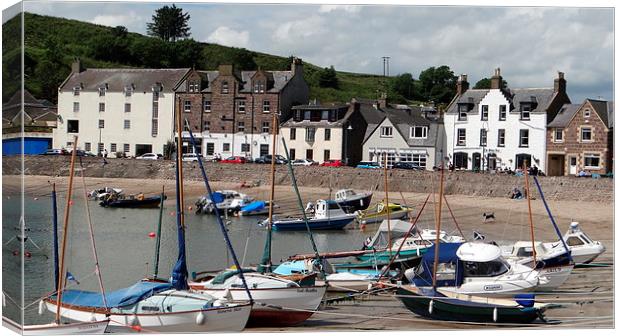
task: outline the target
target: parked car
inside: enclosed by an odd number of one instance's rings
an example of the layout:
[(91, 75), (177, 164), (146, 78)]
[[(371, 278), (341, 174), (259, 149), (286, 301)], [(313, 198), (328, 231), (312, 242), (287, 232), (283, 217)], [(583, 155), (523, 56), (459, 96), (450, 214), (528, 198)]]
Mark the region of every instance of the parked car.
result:
[(376, 162), (359, 162), (356, 168), (373, 169), (379, 169), (382, 167)]
[(320, 166), (336, 167), (340, 167), (344, 166), (344, 165), (341, 160), (327, 160), (320, 164), (322, 165)]
[(392, 167), (392, 168), (399, 169), (418, 170), (422, 170), (424, 169), (417, 164), (418, 163), (408, 162), (396, 162)]
[(247, 162), (246, 158), (241, 156), (233, 156), (231, 157), (230, 157), (220, 161), (221, 163), (225, 163), (242, 164)]
[(314, 161), (310, 159), (297, 159), (292, 162), (293, 167), (294, 166), (307, 166), (318, 165), (318, 162)]
[(186, 153), (182, 155), (182, 161), (188, 162), (197, 161), (198, 161), (198, 154), (194, 153)]
[(47, 151), (41, 154), (42, 155), (67, 155), (70, 153), (65, 149), (48, 149)]
[[(272, 155), (264, 155), (254, 160), (254, 163), (269, 164), (272, 162)], [(275, 158), (275, 163), (278, 164), (286, 164), (288, 161), (281, 155), (276, 155)]]
[(157, 160), (161, 159), (159, 155), (154, 153), (146, 153), (137, 157), (136, 158), (136, 159), (145, 160)]

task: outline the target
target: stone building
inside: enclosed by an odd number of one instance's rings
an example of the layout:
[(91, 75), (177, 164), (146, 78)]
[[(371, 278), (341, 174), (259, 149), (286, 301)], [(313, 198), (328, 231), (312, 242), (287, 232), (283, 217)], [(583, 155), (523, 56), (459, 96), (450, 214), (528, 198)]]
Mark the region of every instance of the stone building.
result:
[(582, 171), (593, 173), (603, 174), (613, 171), (613, 126), (614, 122), (613, 109), (613, 102), (593, 99), (586, 99), (582, 104), (565, 104), (547, 127), (547, 169), (548, 175), (558, 176), (567, 175), (574, 175)]

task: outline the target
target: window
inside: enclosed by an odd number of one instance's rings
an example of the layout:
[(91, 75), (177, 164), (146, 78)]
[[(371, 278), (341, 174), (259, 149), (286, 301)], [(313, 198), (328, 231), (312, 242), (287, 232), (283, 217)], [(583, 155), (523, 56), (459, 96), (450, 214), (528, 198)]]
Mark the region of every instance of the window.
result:
[(312, 127), (307, 127), (306, 130), (306, 141), (309, 142), (314, 142), (315, 140), (315, 138), (316, 128)]
[(468, 261), (464, 262), (464, 268), (463, 273), (465, 277), (469, 276), (474, 277), (493, 277), (498, 276), (507, 272), (510, 268), (500, 259), (490, 261), (486, 262), (474, 262)]
[(115, 153), (117, 150), (117, 144), (115, 143), (111, 143), (110, 146), (110, 151), (111, 153)]
[(505, 147), (505, 129), (498, 129), (498, 147)]
[(307, 110), (305, 111), (304, 112), (304, 116), (303, 120), (311, 120), (311, 111)]
[(153, 102), (152, 105), (152, 118), (158, 118), (158, 102)]
[(424, 170), (426, 167), (426, 155), (424, 154), (415, 154), (406, 152), (402, 152), (398, 155), (400, 155), (400, 162), (409, 162), (413, 163)]
[(262, 130), (261, 128), (262, 133), (269, 133), (270, 131), (270, 123), (265, 121), (263, 122), (262, 123)]
[(383, 126), (382, 128), (381, 126), (381, 131), (380, 136), (383, 137), (392, 137), (393, 132), (393, 128), (389, 126)]
[(289, 159), (291, 160), (295, 160), (295, 150), (296, 149), (292, 148), (290, 149), (289, 150)]
[(499, 108), (499, 119), (500, 121), (504, 121), (506, 120), (506, 116), (507, 106), (505, 105), (500, 105)]
[(313, 150), (311, 149), (307, 149), (306, 152), (306, 159), (311, 160), (313, 160)]
[(200, 84), (197, 82), (189, 82), (188, 87), (189, 85), (189, 92), (199, 92), (200, 90)]
[(203, 102), (204, 108), (204, 112), (209, 113), (207, 112), (211, 112), (211, 101), (209, 100), (204, 100), (204, 104)]
[(454, 164), (455, 168), (460, 169), (467, 169), (468, 167), (468, 154), (464, 152), (457, 152), (455, 153), (454, 154)]
[(245, 102), (246, 104), (245, 100), (240, 100), (242, 101), (238, 101), (238, 112), (241, 113), (245, 113), (246, 111), (245, 106), (246, 106)]
[(237, 125), (237, 131), (240, 132), (245, 132), (245, 127), (244, 122), (238, 122)]
[(457, 129), (457, 146), (465, 146), (466, 144), (466, 129)]
[(481, 110), (482, 108), (481, 115), (481, 120), (488, 120), (489, 106), (487, 105), (482, 105)]
[(106, 93), (106, 88), (104, 87), (100, 87), (98, 90), (98, 92), (100, 97), (104, 97)]
[(519, 143), (519, 147), (529, 147), (529, 130), (525, 129), (521, 129), (520, 132)]
[(331, 129), (326, 128), (325, 130), (325, 134), (324, 139), (326, 141), (330, 141), (331, 139)]
[(127, 97), (131, 97), (133, 92), (133, 86), (125, 86), (124, 90), (126, 98)]
[(250, 152), (250, 144), (246, 143), (242, 143), (241, 146), (241, 151), (246, 153), (249, 152)]
[(227, 81), (223, 81), (221, 84), (221, 93), (224, 94), (228, 94), (229, 92), (229, 86)]
[(123, 151), (124, 153), (128, 153), (130, 150), (130, 145), (125, 143), (124, 145), (123, 143)]
[(99, 103), (99, 112), (105, 112), (105, 103)]
[(184, 103), (184, 112), (190, 112), (191, 110), (191, 101), (189, 100), (185, 100)]
[(329, 120), (329, 112), (331, 111), (325, 110), (321, 112), (321, 120)]
[(269, 153), (269, 145), (267, 144), (261, 144), (259, 150), (259, 155), (261, 156), (268, 155)]
[(461, 121), (466, 121), (467, 119), (468, 106), (465, 104), (459, 104), (458, 107), (458, 113), (459, 111), (458, 120)]
[(73, 112), (79, 112), (79, 102), (74, 102), (73, 105)]
[(125, 103), (124, 108), (124, 112), (128, 113), (131, 112), (131, 104), (129, 103)]
[(203, 123), (203, 131), (209, 131), (210, 129), (210, 121), (206, 120), (204, 120)]
[(589, 127), (584, 127), (582, 128), (581, 129), (581, 141), (585, 142), (592, 141), (592, 129)]
[(296, 128), (291, 128), (290, 131), (290, 140), (295, 140), (296, 138)]
[(98, 122), (98, 128), (103, 129), (105, 126), (105, 120), (101, 119), (99, 119)]
[(223, 143), (223, 147), (222, 148), (223, 152), (229, 152), (230, 150), (230, 143)]
[(530, 120), (530, 117), (531, 105), (527, 104), (523, 104), (521, 105), (520, 118), (522, 120)]
[(183, 126), (183, 131), (185, 132), (189, 132), (190, 130), (190, 128), (189, 123), (184, 123)]
[(87, 151), (91, 151), (91, 144), (90, 142), (86, 142), (84, 146), (84, 150)]
[(428, 127), (426, 126), (415, 126), (410, 128), (410, 138), (426, 139), (428, 134)]
[(600, 169), (600, 155), (596, 154), (585, 154), (584, 157), (584, 164), (586, 169)]
[(79, 120), (68, 120), (67, 123), (67, 132), (70, 133), (79, 133)]
[(153, 93), (152, 97), (154, 102), (157, 102), (159, 100), (160, 96), (160, 91), (158, 90), (154, 90)]
[(80, 86), (77, 86), (73, 88), (73, 95), (75, 96), (79, 96), (80, 94), (81, 89)]
[(584, 109), (583, 113), (583, 117), (585, 118), (589, 118), (591, 114), (591, 112), (589, 108), (585, 108), (587, 109)]
[(99, 153), (103, 152), (104, 148), (104, 144), (102, 143), (98, 143), (98, 153)]
[(326, 161), (330, 160), (330, 150), (324, 150), (324, 161)]
[(152, 119), (151, 129), (151, 133), (152, 137), (156, 137), (158, 134), (158, 120), (156, 119)]
[(131, 124), (130, 120), (124, 120), (124, 129), (130, 129)]
[(563, 142), (563, 129), (561, 128), (555, 128), (554, 131), (554, 142)]
[(214, 155), (215, 144), (211, 142), (207, 142), (209, 143), (206, 143), (206, 155)]
[(480, 129), (480, 146), (487, 146), (487, 130), (485, 129)]
[(270, 112), (270, 101), (266, 100), (264, 100), (263, 103), (263, 112), (266, 113)]

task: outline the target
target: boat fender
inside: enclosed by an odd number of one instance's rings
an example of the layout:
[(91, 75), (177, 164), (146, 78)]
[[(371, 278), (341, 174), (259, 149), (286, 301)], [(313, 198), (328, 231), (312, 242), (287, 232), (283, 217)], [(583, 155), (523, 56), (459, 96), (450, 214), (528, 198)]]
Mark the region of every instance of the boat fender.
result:
[(535, 302), (535, 295), (533, 294), (518, 294), (514, 296), (515, 302), (524, 307), (533, 307)]
[(498, 313), (497, 308), (496, 306), (493, 311), (493, 321), (496, 322), (497, 322), (498, 317)]
[(429, 303), (429, 309), (428, 307), (429, 314), (432, 314), (433, 312), (433, 305), (434, 301), (432, 299)]
[(92, 313), (90, 319), (91, 322), (96, 322), (97, 320), (95, 313)]
[(135, 315), (134, 315), (130, 318), (129, 325), (133, 327), (132, 328), (136, 326), (140, 326), (140, 324), (137, 316)]
[(223, 306), (223, 305), (222, 301), (218, 299), (219, 300), (215, 300), (213, 303), (213, 307), (219, 307)]
[(42, 299), (39, 303), (38, 310), (39, 315), (42, 315), (45, 311), (45, 304), (43, 300)]
[(227, 288), (224, 293), (224, 294), (222, 298), (226, 300), (231, 300), (233, 299), (232, 296), (231, 292), (229, 288)]
[(206, 319), (206, 317), (205, 315), (202, 311), (198, 313), (196, 317), (196, 324), (199, 325), (203, 325), (205, 323)]

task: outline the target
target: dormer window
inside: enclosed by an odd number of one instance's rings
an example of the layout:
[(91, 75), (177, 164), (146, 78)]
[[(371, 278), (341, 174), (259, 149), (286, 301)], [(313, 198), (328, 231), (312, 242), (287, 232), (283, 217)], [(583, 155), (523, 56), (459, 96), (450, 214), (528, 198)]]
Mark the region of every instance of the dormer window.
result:
[(80, 95), (81, 87), (82, 86), (77, 86), (73, 87), (73, 94), (74, 96), (78, 96)]
[(487, 105), (482, 105), (481, 108), (481, 120), (483, 121), (488, 120), (489, 108), (489, 106)]
[(584, 109), (583, 113), (583, 117), (585, 118), (589, 118), (591, 114), (591, 110), (589, 108), (585, 108), (587, 109)]
[(426, 139), (428, 134), (428, 127), (426, 126), (412, 126), (414, 127), (410, 127), (410, 138), (417, 139)]
[(133, 87), (133, 83), (132, 85), (128, 85), (124, 87), (124, 92), (126, 97), (131, 97), (134, 89)]
[(520, 119), (523, 120), (530, 120), (530, 113), (532, 109), (532, 108), (531, 104), (527, 103), (521, 103), (520, 115)]
[(102, 86), (98, 88), (98, 92), (100, 97), (104, 97), (106, 93), (107, 89), (107, 84), (104, 86)]
[(265, 91), (265, 85), (263, 81), (256, 81), (254, 84), (254, 92), (257, 93), (264, 93)]
[(459, 104), (458, 107), (458, 120), (461, 121), (466, 121), (467, 119), (468, 105), (466, 104)]
[(200, 92), (200, 84), (197, 82), (189, 82), (188, 87), (188, 91), (193, 93), (198, 92)]
[(222, 81), (221, 86), (221, 93), (224, 94), (228, 94), (229, 92), (229, 85), (227, 81)]

